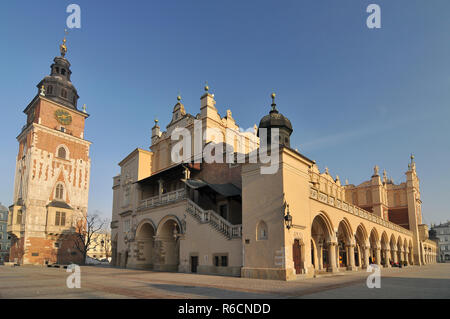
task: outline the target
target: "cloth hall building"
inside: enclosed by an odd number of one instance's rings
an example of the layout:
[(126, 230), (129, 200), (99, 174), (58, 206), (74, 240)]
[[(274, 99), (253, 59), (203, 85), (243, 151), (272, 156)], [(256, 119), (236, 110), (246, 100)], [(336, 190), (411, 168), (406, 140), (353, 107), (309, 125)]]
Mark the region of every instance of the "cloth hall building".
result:
[[(290, 138), (293, 128), (290, 121), (278, 111), (273, 93), (271, 110), (251, 132), (241, 132), (230, 111), (223, 117), (218, 114), (214, 97), (206, 86), (200, 101), (200, 113), (193, 115), (187, 113), (180, 97), (173, 109), (171, 121), (163, 132), (156, 120), (152, 131), (150, 150), (136, 149), (120, 162), (120, 174), (113, 178), (112, 249), (113, 264), (121, 267), (209, 274), (217, 274), (255, 278), (290, 280), (326, 272), (356, 271), (367, 267), (370, 262), (387, 267), (394, 263), (421, 265), (436, 262), (436, 243), (428, 239), (428, 228), (422, 222), (419, 181), (413, 156), (406, 171), (406, 181), (395, 185), (377, 166), (368, 181), (358, 185), (342, 184), (339, 177), (332, 177), (327, 170), (320, 172), (316, 163), (290, 147)], [(239, 148), (246, 154), (260, 145), (260, 128), (279, 128), (278, 169), (275, 174), (261, 174), (260, 168), (266, 164), (248, 161), (242, 163), (194, 162), (173, 163), (171, 153), (175, 142), (170, 138), (176, 128), (184, 128), (195, 133), (195, 121), (200, 121), (202, 130), (214, 129), (225, 134), (227, 130), (240, 137), (246, 146)], [(211, 137), (206, 134), (202, 146), (212, 143)]]

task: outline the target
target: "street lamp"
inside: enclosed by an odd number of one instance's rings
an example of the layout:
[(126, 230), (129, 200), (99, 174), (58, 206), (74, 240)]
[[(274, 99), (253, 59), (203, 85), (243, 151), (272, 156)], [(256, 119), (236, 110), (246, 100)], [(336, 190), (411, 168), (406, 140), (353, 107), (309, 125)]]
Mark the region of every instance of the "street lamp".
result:
[(290, 214), (289, 208), (289, 204), (287, 204), (287, 211), (285, 216), (284, 217), (285, 224), (287, 229), (289, 230), (292, 226), (292, 216)]

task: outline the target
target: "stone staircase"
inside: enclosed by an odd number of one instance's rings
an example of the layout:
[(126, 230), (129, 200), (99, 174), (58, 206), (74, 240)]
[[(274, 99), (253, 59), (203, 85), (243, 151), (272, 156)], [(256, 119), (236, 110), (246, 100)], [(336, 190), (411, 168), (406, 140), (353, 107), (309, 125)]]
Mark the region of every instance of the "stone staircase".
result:
[(233, 225), (225, 219), (218, 214), (212, 210), (204, 210), (191, 200), (187, 198), (187, 206), (186, 211), (201, 223), (207, 223), (217, 231), (223, 235), (228, 239), (241, 238), (242, 236), (242, 225)]

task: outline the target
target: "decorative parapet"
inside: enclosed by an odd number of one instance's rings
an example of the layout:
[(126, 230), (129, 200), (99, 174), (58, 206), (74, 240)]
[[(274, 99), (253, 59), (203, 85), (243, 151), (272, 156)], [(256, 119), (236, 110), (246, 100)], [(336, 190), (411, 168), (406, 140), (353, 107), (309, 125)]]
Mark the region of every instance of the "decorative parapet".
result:
[(358, 216), (362, 218), (407, 235), (412, 236), (412, 232), (394, 223), (385, 220), (376, 215), (358, 207), (328, 195), (312, 187), (310, 189), (310, 198), (344, 211), (353, 215)]

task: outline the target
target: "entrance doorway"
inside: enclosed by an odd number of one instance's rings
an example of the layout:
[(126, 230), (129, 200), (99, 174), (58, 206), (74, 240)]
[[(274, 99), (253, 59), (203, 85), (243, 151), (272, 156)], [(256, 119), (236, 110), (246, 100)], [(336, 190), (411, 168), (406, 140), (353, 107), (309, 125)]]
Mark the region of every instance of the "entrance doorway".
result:
[(193, 273), (197, 273), (198, 263), (198, 256), (191, 256), (191, 272)]
[(301, 248), (300, 241), (297, 239), (294, 240), (293, 249), (293, 257), (296, 274), (301, 274), (302, 270), (301, 253)]

